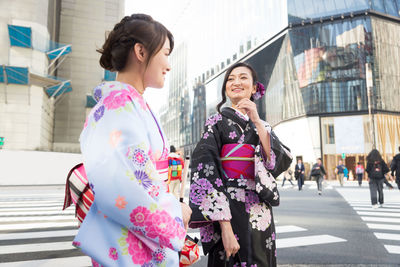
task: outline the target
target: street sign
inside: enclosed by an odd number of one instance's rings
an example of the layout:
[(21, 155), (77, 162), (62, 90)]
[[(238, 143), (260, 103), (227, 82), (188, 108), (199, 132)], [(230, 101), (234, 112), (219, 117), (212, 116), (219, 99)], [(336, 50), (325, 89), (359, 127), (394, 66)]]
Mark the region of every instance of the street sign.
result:
[(342, 159), (345, 159), (346, 157), (345, 153), (342, 153)]
[(4, 144), (5, 138), (4, 137), (0, 137), (0, 146), (1, 148)]

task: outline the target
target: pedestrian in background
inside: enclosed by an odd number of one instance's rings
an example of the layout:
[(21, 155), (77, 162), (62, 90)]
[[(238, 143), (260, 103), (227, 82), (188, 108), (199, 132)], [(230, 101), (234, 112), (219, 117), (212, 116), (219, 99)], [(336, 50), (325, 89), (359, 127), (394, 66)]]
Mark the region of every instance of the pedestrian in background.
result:
[[(245, 63), (236, 63), (227, 69), (221, 89), (222, 100), (217, 107), (218, 113), (209, 117), (205, 123), (204, 132), (191, 157), (191, 179), (189, 200), (193, 213), (189, 227), (196, 228), (200, 227), (201, 239), (204, 254), (208, 256), (208, 266), (212, 267), (231, 266), (276, 266), (276, 235), (272, 207), (279, 205), (279, 196), (276, 181), (270, 171), (275, 168), (275, 155), (271, 147), (271, 126), (260, 118), (254, 100), (262, 97), (265, 92), (263, 85), (257, 81), (257, 74), (251, 66)], [(229, 97), (231, 105), (220, 109)]]
[(142, 95), (148, 87), (159, 88), (164, 87), (165, 75), (170, 69), (168, 58), (174, 46), (173, 36), (163, 25), (144, 14), (133, 14), (122, 19), (109, 34), (102, 48), (98, 50), (101, 54), (100, 64), (104, 69), (117, 72), (116, 81), (100, 83), (94, 90), (94, 98), (97, 102), (88, 117), (80, 137), (81, 149), (88, 180), (94, 196), (94, 202), (82, 223), (73, 244), (91, 257), (94, 266), (179, 266), (178, 252), (183, 248), (186, 232), (185, 228), (190, 218), (191, 210), (187, 205), (178, 201), (173, 195), (166, 192), (168, 146), (166, 138), (159, 123)]
[(293, 187), (294, 185), (292, 181), (293, 177), (292, 176), (292, 171), (290, 168), (286, 170), (283, 174), (283, 178), (282, 187), (283, 187), (286, 180), (288, 180), (291, 184)]
[(304, 164), (303, 164), (301, 159), (299, 159), (295, 167), (295, 178), (297, 179), (298, 187), (299, 191), (301, 191), (304, 183), (304, 179), (305, 169)]
[(356, 166), (356, 172), (358, 183), (360, 187), (362, 186), (362, 182), (364, 173), (364, 167), (359, 161)]
[[(391, 165), (391, 173), (392, 177), (395, 177), (395, 180), (397, 184), (399, 191), (400, 189), (400, 153), (393, 158)], [(400, 146), (398, 147), (399, 151), (400, 151)]]
[(326, 172), (324, 166), (323, 167), (321, 158), (317, 158), (317, 163), (313, 165), (311, 172), (311, 176), (314, 177), (315, 181), (316, 181), (317, 185), (318, 194), (321, 195), (322, 193), (322, 183), (324, 178), (326, 178)]
[(337, 175), (341, 186), (343, 186), (344, 180), (343, 182), (344, 178), (344, 172), (346, 167), (345, 166), (344, 164), (343, 166), (343, 161), (341, 160), (339, 160), (339, 164), (336, 166), (335, 171), (335, 172)]
[(177, 153), (176, 149), (172, 144), (170, 147), (170, 153), (168, 156), (168, 181), (167, 181), (169, 192), (173, 194), (178, 200), (180, 196), (180, 187), (182, 180), (182, 172), (184, 168), (184, 161), (182, 157)]
[[(371, 203), (374, 209), (378, 208), (378, 200), (381, 207), (382, 207), (384, 203), (383, 184), (385, 179), (385, 175), (390, 171), (386, 163), (385, 163), (378, 150), (374, 149), (367, 155), (367, 166), (365, 171), (368, 173), (369, 184)], [(378, 199), (377, 197), (378, 194)]]

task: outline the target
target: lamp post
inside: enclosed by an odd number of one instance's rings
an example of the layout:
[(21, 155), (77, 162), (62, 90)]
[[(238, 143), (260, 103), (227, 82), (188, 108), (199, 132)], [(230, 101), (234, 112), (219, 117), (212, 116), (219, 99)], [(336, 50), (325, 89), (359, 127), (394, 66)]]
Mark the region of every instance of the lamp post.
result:
[(367, 94), (368, 108), (370, 127), (370, 132), (372, 139), (372, 145), (373, 149), (376, 149), (375, 132), (375, 127), (373, 109), (373, 98), (372, 100), (373, 94), (373, 81), (372, 74), (371, 63), (365, 63), (366, 68), (366, 78)]

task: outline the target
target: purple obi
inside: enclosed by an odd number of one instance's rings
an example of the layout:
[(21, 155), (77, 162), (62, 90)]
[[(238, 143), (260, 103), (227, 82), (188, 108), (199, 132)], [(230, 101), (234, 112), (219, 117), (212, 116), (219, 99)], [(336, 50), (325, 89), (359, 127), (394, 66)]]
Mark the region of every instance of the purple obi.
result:
[(238, 179), (242, 178), (247, 179), (254, 179), (255, 171), (254, 161), (255, 151), (255, 146), (248, 144), (227, 144), (222, 147), (220, 158), (221, 157), (222, 166), (225, 178), (233, 178)]

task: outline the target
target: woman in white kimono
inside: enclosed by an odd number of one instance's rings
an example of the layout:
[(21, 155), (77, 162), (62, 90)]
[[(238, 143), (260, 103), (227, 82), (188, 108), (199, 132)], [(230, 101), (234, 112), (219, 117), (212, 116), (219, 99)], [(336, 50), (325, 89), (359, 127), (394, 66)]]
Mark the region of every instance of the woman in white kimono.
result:
[(191, 212), (189, 206), (178, 202), (174, 196), (166, 192), (165, 182), (168, 169), (167, 159), (169, 146), (158, 121), (142, 96), (147, 87), (159, 88), (163, 87), (166, 73), (171, 69), (167, 59), (173, 48), (173, 35), (162, 25), (143, 13), (124, 17), (110, 33), (102, 48), (97, 51), (101, 53), (100, 65), (107, 70), (118, 72), (116, 81), (102, 83), (94, 89), (94, 97), (97, 103), (86, 120), (80, 139), (84, 163), (90, 185), (95, 197), (91, 208), (82, 224), (73, 244), (91, 257), (94, 266), (179, 266), (178, 252), (183, 248), (187, 225)]

